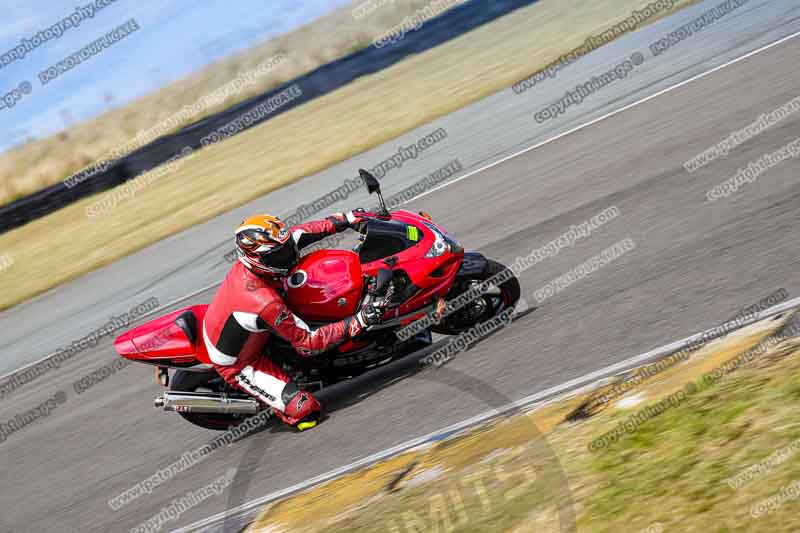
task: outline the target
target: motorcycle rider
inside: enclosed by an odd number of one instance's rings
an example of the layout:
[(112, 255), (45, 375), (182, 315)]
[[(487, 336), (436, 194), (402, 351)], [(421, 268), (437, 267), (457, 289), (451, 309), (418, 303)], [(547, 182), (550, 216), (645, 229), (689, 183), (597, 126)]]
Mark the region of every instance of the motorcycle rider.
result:
[(226, 277), (210, 305), (204, 318), (203, 335), (207, 350), (217, 372), (231, 385), (253, 396), (270, 407), (283, 422), (302, 431), (315, 427), (320, 420), (321, 407), (316, 398), (306, 391), (300, 390), (295, 382), (263, 352), (270, 335), (275, 334), (290, 342), (301, 357), (314, 357), (362, 333), (380, 320), (381, 310), (372, 304), (366, 304), (354, 315), (344, 320), (313, 329), (289, 310), (282, 295), (284, 278), (299, 260), (299, 250), (330, 235), (359, 227), (361, 210), (355, 212), (337, 213), (323, 220), (298, 225), (290, 228), (276, 216), (256, 215), (244, 220), (235, 233), (238, 260)]

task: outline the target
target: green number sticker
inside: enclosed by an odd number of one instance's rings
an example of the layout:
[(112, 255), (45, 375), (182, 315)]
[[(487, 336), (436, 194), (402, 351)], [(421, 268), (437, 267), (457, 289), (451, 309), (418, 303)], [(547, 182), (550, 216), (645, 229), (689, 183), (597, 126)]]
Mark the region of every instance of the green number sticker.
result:
[(418, 242), (420, 240), (419, 229), (413, 226), (407, 226), (407, 233), (408, 239), (414, 242)]

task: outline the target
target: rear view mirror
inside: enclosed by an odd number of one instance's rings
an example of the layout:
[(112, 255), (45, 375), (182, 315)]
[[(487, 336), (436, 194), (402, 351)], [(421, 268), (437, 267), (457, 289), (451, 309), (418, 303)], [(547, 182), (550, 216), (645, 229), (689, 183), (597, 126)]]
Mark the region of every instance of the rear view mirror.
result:
[(372, 174), (368, 171), (364, 169), (359, 169), (360, 176), (364, 182), (367, 187), (369, 194), (372, 194), (377, 192), (380, 193), (380, 184), (377, 178)]
[(359, 169), (360, 176), (367, 187), (369, 194), (377, 193), (379, 200), (380, 209), (378, 214), (381, 216), (388, 216), (390, 215), (381, 192), (380, 183), (376, 177), (368, 171), (364, 169)]

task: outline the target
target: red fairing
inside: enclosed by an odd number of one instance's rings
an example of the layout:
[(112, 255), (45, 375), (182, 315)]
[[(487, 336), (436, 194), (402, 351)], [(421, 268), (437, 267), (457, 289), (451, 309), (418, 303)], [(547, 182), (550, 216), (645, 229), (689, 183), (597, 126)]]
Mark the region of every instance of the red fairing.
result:
[[(402, 222), (420, 229), (423, 237), (418, 244), (394, 255), (396, 262), (391, 269), (405, 272), (418, 291), (398, 308), (384, 318), (389, 319), (408, 315), (435, 303), (439, 298), (443, 298), (450, 290), (463, 261), (464, 254), (463, 250), (456, 253), (448, 252), (438, 257), (426, 258), (424, 257), (435, 241), (435, 237), (426, 225), (430, 224), (446, 234), (446, 230), (417, 214), (402, 210), (392, 213), (392, 220)], [(380, 269), (388, 267), (384, 260), (382, 259), (362, 265), (363, 273), (374, 277)], [(439, 272), (434, 277), (433, 272)]]
[(309, 322), (330, 322), (342, 320), (356, 313), (363, 293), (363, 276), (358, 255), (350, 251), (336, 250), (321, 250), (305, 256), (286, 279), (287, 304), (302, 319)]
[(188, 310), (194, 312), (198, 325), (202, 323), (208, 305), (199, 305), (193, 307), (182, 309), (153, 320), (123, 334), (115, 340), (115, 349), (123, 357), (137, 361), (144, 361), (153, 363), (160, 362), (166, 364), (209, 363), (205, 348), (200, 338), (196, 344), (192, 344), (184, 331), (175, 323), (175, 319)]

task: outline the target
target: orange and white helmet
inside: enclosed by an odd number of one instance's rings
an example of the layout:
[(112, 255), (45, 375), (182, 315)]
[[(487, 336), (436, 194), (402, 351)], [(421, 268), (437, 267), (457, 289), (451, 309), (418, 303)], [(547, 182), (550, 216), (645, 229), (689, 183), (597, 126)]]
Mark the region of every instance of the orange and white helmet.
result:
[(295, 240), (286, 224), (277, 217), (269, 215), (257, 215), (244, 220), (236, 231), (236, 244), (239, 261), (250, 270), (259, 275), (272, 275), (285, 276), (297, 263), (299, 255)]

